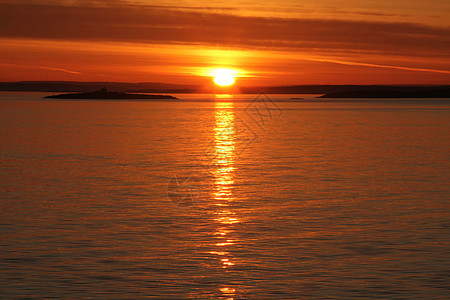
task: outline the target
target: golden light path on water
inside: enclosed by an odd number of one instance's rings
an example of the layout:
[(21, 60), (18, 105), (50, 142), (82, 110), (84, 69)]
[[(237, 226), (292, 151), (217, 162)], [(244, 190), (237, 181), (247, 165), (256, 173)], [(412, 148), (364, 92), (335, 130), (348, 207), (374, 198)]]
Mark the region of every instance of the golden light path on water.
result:
[[(213, 173), (215, 182), (213, 196), (215, 203), (218, 207), (214, 221), (218, 224), (215, 234), (218, 240), (216, 244), (217, 250), (210, 253), (219, 256), (224, 269), (234, 266), (233, 257), (227, 250), (234, 245), (236, 241), (229, 236), (234, 232), (234, 224), (239, 223), (239, 219), (229, 207), (233, 199), (234, 172), (235, 168), (234, 164), (235, 154), (235, 126), (234, 103), (230, 102), (216, 102), (215, 107), (215, 131), (214, 136), (215, 142), (214, 146), (215, 154)], [(235, 288), (224, 286), (219, 289), (224, 296), (231, 300), (235, 298)], [(231, 100), (232, 95), (216, 95), (217, 101), (226, 100)]]

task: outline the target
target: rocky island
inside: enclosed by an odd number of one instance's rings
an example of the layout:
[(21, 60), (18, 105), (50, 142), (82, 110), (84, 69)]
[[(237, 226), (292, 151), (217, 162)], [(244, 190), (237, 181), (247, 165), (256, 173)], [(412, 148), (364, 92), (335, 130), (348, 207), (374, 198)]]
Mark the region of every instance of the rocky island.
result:
[(47, 96), (43, 98), (58, 99), (97, 99), (101, 100), (114, 99), (143, 99), (141, 100), (150, 99), (168, 99), (175, 100), (179, 98), (168, 95), (158, 95), (140, 94), (124, 93), (108, 91), (105, 87), (101, 89), (93, 92), (75, 93), (63, 94)]

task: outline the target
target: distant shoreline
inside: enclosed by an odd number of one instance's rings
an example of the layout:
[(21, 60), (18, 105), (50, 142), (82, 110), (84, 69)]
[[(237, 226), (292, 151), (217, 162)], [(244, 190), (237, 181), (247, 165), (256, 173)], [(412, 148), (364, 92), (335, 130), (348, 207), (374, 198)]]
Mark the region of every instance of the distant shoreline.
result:
[(396, 98), (400, 99), (411, 98), (450, 98), (450, 88), (445, 88), (441, 89), (434, 89), (411, 91), (405, 91), (383, 90), (366, 90), (339, 92), (332, 93), (323, 95), (317, 98), (379, 98)]
[[(11, 92), (36, 92), (59, 93), (71, 93), (92, 92), (100, 89), (104, 87), (111, 91), (123, 93), (175, 94), (194, 94), (201, 93), (205, 94), (216, 93), (221, 93), (221, 91), (213, 88), (196, 85), (173, 84), (152, 82), (135, 83), (119, 82), (92, 82), (58, 81), (21, 81), (19, 82), (0, 82), (0, 91)], [(450, 89), (450, 84), (448, 85), (297, 85), (275, 86), (236, 86), (236, 93), (245, 94), (258, 94), (262, 92), (269, 94), (301, 94), (324, 95), (341, 92), (360, 91), (379, 91), (418, 92), (427, 90)], [(222, 93), (228, 93), (224, 89)]]

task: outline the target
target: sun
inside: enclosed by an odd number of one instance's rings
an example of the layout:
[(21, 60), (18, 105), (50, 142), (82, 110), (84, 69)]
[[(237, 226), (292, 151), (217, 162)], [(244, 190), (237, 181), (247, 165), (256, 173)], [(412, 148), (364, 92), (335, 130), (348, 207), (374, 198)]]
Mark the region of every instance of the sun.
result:
[(227, 69), (221, 68), (223, 69), (216, 69), (213, 71), (214, 83), (220, 86), (230, 86), (235, 83), (235, 79), (234, 72), (233, 70)]

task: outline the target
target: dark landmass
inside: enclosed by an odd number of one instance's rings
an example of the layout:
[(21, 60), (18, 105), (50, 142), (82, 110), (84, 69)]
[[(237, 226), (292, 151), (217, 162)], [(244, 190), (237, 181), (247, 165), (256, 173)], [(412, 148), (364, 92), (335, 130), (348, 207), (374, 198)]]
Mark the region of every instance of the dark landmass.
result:
[[(181, 93), (210, 93), (214, 92), (212, 88), (203, 86), (193, 85), (183, 85), (151, 82), (137, 83), (113, 82), (81, 82), (59, 81), (23, 81), (21, 82), (0, 82), (0, 91), (6, 91), (49, 92), (92, 92), (105, 87), (109, 90), (126, 93), (166, 93), (170, 94)], [(269, 86), (245, 87), (241, 86), (237, 87), (239, 93), (246, 94), (257, 94), (263, 91), (269, 94), (325, 94), (354, 91), (384, 91), (417, 92), (426, 90), (449, 89), (450, 85), (426, 85), (329, 85), (296, 85), (294, 86)]]
[(131, 90), (128, 92), (135, 93), (174, 93), (178, 94), (182, 93), (189, 94), (196, 93), (200, 93), (202, 89), (198, 88), (192, 88), (176, 89), (172, 89), (168, 88), (170, 89), (153, 89), (135, 90)]
[(44, 97), (44, 98), (59, 99), (99, 99), (103, 100), (110, 99), (179, 99), (173, 96), (165, 95), (156, 95), (134, 94), (122, 93), (109, 91), (105, 88), (92, 92), (69, 94), (65, 94), (53, 95)]
[(170, 91), (177, 91), (180, 93), (190, 92), (195, 93), (198, 88), (197, 86), (189, 85), (183, 85), (151, 82), (137, 83), (115, 82), (82, 82), (60, 81), (23, 81), (19, 82), (0, 82), (0, 91), (37, 92), (93, 92), (105, 87), (109, 90), (113, 90), (119, 92), (135, 92), (139, 93), (143, 92), (150, 93), (173, 93)]
[(445, 89), (431, 89), (411, 91), (382, 90), (357, 90), (341, 92), (337, 92), (328, 94), (318, 97), (319, 98), (450, 98), (450, 87)]
[(444, 89), (449, 89), (450, 85), (378, 85), (297, 85), (295, 86), (283, 86), (261, 87), (240, 87), (241, 93), (248, 94), (257, 94), (262, 91), (263, 91), (269, 94), (326, 94), (342, 92), (357, 91), (388, 91), (411, 92), (415, 92), (427, 90)]

